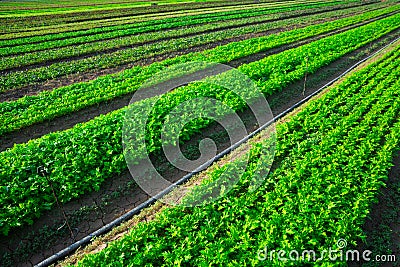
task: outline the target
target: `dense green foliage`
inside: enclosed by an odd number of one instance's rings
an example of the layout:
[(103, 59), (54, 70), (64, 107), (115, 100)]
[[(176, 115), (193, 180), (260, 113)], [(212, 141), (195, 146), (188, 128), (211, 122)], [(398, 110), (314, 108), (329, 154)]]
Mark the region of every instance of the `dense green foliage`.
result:
[[(253, 192), (249, 192), (250, 181), (262, 173), (263, 164), (258, 164), (258, 160), (269, 162), (269, 142), (264, 142), (255, 146), (250, 154), (251, 161), (240, 183), (220, 200), (202, 207), (190, 208), (168, 208), (150, 222), (140, 223), (127, 235), (120, 240), (111, 243), (99, 253), (87, 255), (77, 266), (211, 266), (304, 266), (308, 262), (294, 261), (278, 261), (277, 251), (271, 259), (269, 253), (264, 261), (258, 257), (260, 251), (282, 250), (287, 253), (281, 257), (288, 258), (289, 251), (315, 250), (318, 259), (323, 250), (337, 250), (337, 240), (345, 238), (348, 242), (350, 250), (363, 235), (361, 228), (371, 205), (377, 197), (377, 192), (384, 183), (391, 163), (393, 153), (400, 148), (400, 106), (399, 77), (400, 52), (399, 48), (383, 60), (352, 75), (320, 98), (309, 103), (305, 108), (278, 127), (278, 140), (276, 168), (269, 176), (257, 178), (265, 181), (262, 187)], [(222, 179), (235, 171), (235, 166), (241, 165), (241, 158), (211, 173), (209, 179)], [(347, 266), (336, 253), (337, 261), (330, 261), (326, 253), (324, 259), (316, 264), (320, 266)]]
[[(99, 117), (86, 123), (80, 124), (66, 131), (52, 133), (0, 153), (0, 179), (2, 183), (0, 199), (2, 209), (0, 213), (0, 230), (5, 235), (11, 228), (30, 223), (46, 209), (50, 209), (53, 204), (51, 191), (45, 179), (36, 173), (38, 167), (45, 166), (50, 169), (50, 178), (59, 193), (60, 200), (66, 202), (87, 192), (98, 189), (103, 181), (125, 170), (126, 165), (122, 152), (121, 138), (122, 118), (126, 109), (121, 109)], [(268, 57), (259, 61), (244, 65), (239, 69), (256, 81), (266, 96), (282, 89), (290, 83), (303, 77), (306, 72), (313, 72), (349, 52), (387, 33), (396, 28), (394, 21), (398, 21), (398, 16), (393, 16), (340, 34), (324, 38), (315, 42)], [(208, 96), (220, 100), (236, 110), (244, 109), (244, 104), (231, 94), (225, 94), (224, 89), (213, 88), (206, 86), (202, 83), (194, 83), (187, 86), (179, 88), (170, 93), (156, 98), (158, 102), (149, 118), (149, 128), (146, 138), (149, 142), (148, 151), (160, 150), (160, 123), (170, 110), (183, 101), (201, 96)], [(209, 124), (210, 120), (203, 120), (187, 129), (186, 139), (203, 127)], [(153, 99), (148, 99), (131, 105), (140, 111), (141, 107), (145, 108)], [(221, 54), (230, 59), (222, 49)], [(309, 59), (308, 64), (304, 60), (308, 55)]]

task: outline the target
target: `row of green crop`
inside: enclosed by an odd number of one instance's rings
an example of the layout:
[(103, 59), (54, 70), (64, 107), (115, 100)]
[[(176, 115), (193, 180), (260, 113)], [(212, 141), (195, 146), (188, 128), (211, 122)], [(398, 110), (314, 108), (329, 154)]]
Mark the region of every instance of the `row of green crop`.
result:
[[(293, 12), (266, 16), (264, 15), (287, 11), (309, 9), (314, 5), (303, 5), (298, 7), (291, 7), (284, 10), (268, 9), (265, 11), (258, 10), (244, 14), (232, 14), (234, 15), (221, 14), (218, 16), (196, 16), (200, 18), (187, 17), (176, 19), (176, 18), (147, 22), (110, 27), (112, 30), (103, 27), (81, 32), (73, 32), (73, 36), (80, 36), (78, 37), (64, 39), (72, 34), (57, 34), (57, 38), (63, 38), (60, 40), (46, 41), (39, 43), (20, 45), (16, 46), (15, 43), (20, 43), (22, 39), (16, 39), (5, 42), (0, 42), (0, 44), (14, 45), (11, 47), (0, 48), (0, 55), (3, 56), (15, 55), (24, 53), (51, 49), (73, 45), (86, 44), (90, 42), (100, 41), (103, 43), (108, 39), (118, 38), (145, 33), (170, 29), (179, 27), (194, 26), (199, 26), (197, 24), (214, 23), (195, 28), (191, 31), (187, 29), (181, 33), (167, 36), (174, 37), (184, 34), (197, 33), (201, 33), (207, 30), (211, 30), (236, 26), (243, 26), (252, 23), (259, 23), (275, 19), (284, 18), (289, 16), (305, 14), (324, 11), (320, 9), (308, 11), (306, 10), (300, 14)], [(136, 44), (133, 40), (126, 39), (123, 41), (121, 40), (114, 45), (108, 41), (105, 47), (118, 47), (123, 45)], [(368, 10), (382, 6), (380, 3), (362, 8), (357, 12), (364, 12)], [(36, 36), (30, 40), (40, 39), (51, 36)], [(149, 35), (149, 41), (155, 40), (153, 35)], [(79, 46), (75, 49), (80, 50)]]
[[(112, 53), (99, 55), (72, 61), (55, 63), (51, 65), (6, 74), (0, 77), (0, 91), (6, 91), (13, 88), (31, 84), (71, 74), (83, 72), (95, 69), (100, 69), (114, 67), (123, 64), (131, 63), (141, 59), (152, 58), (161, 55), (206, 44), (212, 42), (216, 42), (235, 37), (239, 35), (265, 31), (281, 24), (272, 22), (264, 25), (253, 25), (241, 28), (202, 34), (196, 36), (165, 41), (117, 51)], [(307, 36), (312, 36), (317, 34), (317, 32), (323, 33), (340, 28), (344, 25), (358, 20), (362, 20), (362, 14), (353, 18), (349, 18), (344, 21), (330, 22), (322, 24), (318, 24), (314, 30), (314, 33)], [(291, 26), (291, 21), (294, 23), (299, 22), (301, 18), (286, 21)], [(371, 15), (369, 13), (364, 16)], [(306, 38), (306, 35), (302, 37)], [(254, 48), (253, 51), (258, 48)]]
[[(78, 18), (86, 13), (93, 16), (93, 12), (99, 12), (104, 11), (113, 12), (120, 10), (133, 9), (135, 14), (137, 8), (151, 8), (152, 4), (145, 1), (141, 1), (127, 2), (129, 1), (101, 4), (93, 3), (93, 1), (85, 5), (65, 4), (60, 4), (56, 6), (40, 7), (41, 3), (37, 3), (33, 6), (28, 7), (29, 5), (18, 3), (10, 8), (10, 3), (4, 4), (0, 2), (0, 18), (20, 18), (36, 16), (47, 16), (45, 15), (61, 16), (72, 12)], [(175, 5), (181, 2), (187, 2), (187, 4), (195, 4), (199, 2), (211, 2), (206, 0), (196, 1), (180, 1), (174, 0), (172, 1), (156, 1), (156, 5), (161, 5), (171, 4)], [(217, 8), (224, 1), (217, 1)], [(181, 5), (178, 11), (185, 7)], [(21, 8), (22, 5), (26, 8)], [(227, 7), (231, 7), (228, 4)]]
[[(0, 21), (12, 25), (11, 29), (8, 29), (2, 25), (4, 31), (9, 31), (13, 29), (29, 29), (29, 20), (33, 21), (32, 25), (36, 27), (45, 26), (52, 26), (52, 25), (84, 20), (99, 20), (118, 17), (135, 16), (139, 16), (145, 14), (176, 13), (189, 12), (200, 10), (206, 10), (211, 8), (220, 9), (232, 9), (243, 6), (254, 5), (254, 2), (246, 1), (242, 1), (234, 3), (226, 1), (216, 1), (212, 3), (192, 3), (189, 5), (182, 4), (178, 5), (166, 5), (146, 7), (122, 8), (118, 8), (94, 10), (90, 8), (90, 5), (85, 7), (85, 9), (78, 12), (70, 9), (68, 11), (61, 14), (53, 14), (49, 13), (45, 14), (32, 14), (28, 16), (17, 17), (13, 16), (4, 17), (0, 18)], [(265, 1), (260, 1), (259, 5), (265, 4)]]
[[(121, 137), (122, 133), (123, 117), (127, 108), (123, 108), (105, 115), (100, 116), (86, 123), (79, 124), (68, 130), (49, 134), (24, 144), (20, 144), (0, 153), (0, 179), (2, 183), (0, 201), (2, 209), (0, 213), (0, 229), (4, 235), (11, 229), (31, 222), (45, 210), (51, 208), (54, 203), (51, 191), (45, 179), (37, 173), (37, 168), (44, 165), (49, 169), (50, 177), (61, 201), (66, 202), (88, 192), (98, 189), (104, 180), (108, 179), (126, 170), (126, 165), (122, 151)], [(284, 88), (288, 84), (303, 77), (306, 72), (314, 72), (348, 52), (369, 42), (390, 31), (393, 26), (394, 17), (379, 21), (293, 49), (268, 57), (258, 62), (251, 63), (240, 68), (243, 72), (256, 80), (265, 95), (269, 95)], [(194, 83), (187, 86), (179, 88), (165, 95), (147, 99), (130, 105), (130, 112), (137, 110), (137, 114), (142, 114), (154, 101), (158, 100), (148, 119), (148, 132), (145, 137), (149, 142), (147, 151), (155, 151), (160, 149), (161, 143), (159, 137), (161, 129), (160, 123), (173, 108), (183, 101), (204, 96), (220, 100), (238, 111), (246, 106), (236, 95), (228, 93), (226, 88), (215, 88), (202, 83)], [(211, 120), (202, 120), (186, 129), (183, 139), (188, 139), (191, 135), (209, 124)], [(138, 157), (142, 156), (143, 149), (138, 149)], [(307, 64), (304, 60), (308, 55), (310, 59)]]
[[(271, 18), (258, 17), (237, 21), (219, 22), (185, 28), (180, 28), (169, 31), (161, 31), (163, 26), (156, 27), (150, 26), (150, 33), (146, 33), (109, 40), (94, 42), (48, 50), (34, 52), (16, 56), (4, 57), (0, 58), (0, 70), (5, 70), (17, 67), (27, 66), (62, 59), (90, 54), (105, 52), (111, 49), (116, 49), (126, 47), (130, 47), (150, 42), (154, 42), (166, 39), (173, 39), (174, 43), (178, 42), (179, 38), (186, 38), (183, 42), (187, 43), (187, 36), (205, 34), (202, 38), (203, 40), (208, 38), (208, 31), (212, 31), (211, 36), (219, 35), (220, 39), (223, 35), (227, 38), (243, 34), (247, 34), (253, 32), (259, 32), (271, 29), (275, 27), (281, 27), (286, 25), (278, 21), (271, 22)], [(380, 10), (373, 11), (347, 19), (347, 24), (343, 23), (344, 26), (350, 25), (393, 12), (398, 11), (400, 8), (398, 5)], [(309, 21), (330, 17), (334, 15), (347, 15), (352, 14), (355, 10), (347, 10), (342, 12), (336, 11), (329, 12), (326, 14), (318, 14), (308, 18)], [(288, 23), (293, 23), (294, 21), (298, 24), (297, 19), (291, 19)], [(261, 24), (250, 25), (254, 23), (259, 23)], [(267, 20), (267, 24), (263, 23)], [(231, 29), (225, 29), (232, 27)]]
[[(0, 103), (0, 134), (10, 132), (27, 126), (63, 115), (71, 113), (84, 108), (134, 91), (147, 79), (154, 73), (166, 66), (178, 63), (193, 61), (211, 61), (224, 63), (256, 53), (286, 44), (295, 42), (304, 38), (323, 33), (324, 31), (342, 27), (343, 22), (349, 23), (351, 20), (347, 18), (341, 21), (330, 22), (320, 25), (314, 25), (304, 28), (267, 36), (247, 40), (222, 46), (199, 53), (192, 53), (161, 62), (154, 63), (145, 67), (137, 66), (130, 70), (126, 70), (120, 74), (101, 77), (93, 81), (85, 83), (80, 83), (58, 88), (50, 92), (45, 91), (34, 96), (27, 96), (12, 102), (4, 102)], [(361, 41), (360, 44), (345, 46), (355, 49), (361, 45)], [(398, 27), (394, 22), (388, 30), (392, 30)], [(396, 21), (397, 17), (388, 18), (389, 21)]]
[[(399, 52), (396, 58), (387, 62), (376, 64), (352, 76), (320, 99), (313, 101), (297, 115), (290, 117), (290, 121), (278, 126), (278, 142), (277, 153), (286, 155), (276, 163), (277, 169), (267, 176), (262, 171), (270, 161), (270, 144), (266, 141), (254, 146), (250, 154), (250, 161), (240, 182), (226, 195), (217, 201), (202, 207), (189, 208), (177, 207), (166, 209), (149, 222), (137, 224), (128, 235), (117, 241), (110, 243), (100, 252), (86, 255), (76, 266), (182, 266), (312, 266), (346, 266), (346, 251), (352, 249), (363, 236), (362, 227), (372, 205), (377, 197), (378, 190), (383, 186), (392, 163), (392, 156), (400, 147), (400, 121), (397, 115), (400, 111)], [(210, 173), (207, 182), (228, 179), (241, 168), (243, 159), (239, 159)], [(265, 182), (255, 192), (251, 192), (251, 182), (254, 178)], [(206, 184), (192, 190), (200, 195), (210, 188)], [(341, 239), (347, 240), (347, 247), (340, 246), (336, 243)], [(304, 250), (315, 251), (315, 259), (312, 254), (303, 254)]]
[[(85, 19), (84, 14), (89, 14), (94, 11), (99, 11), (95, 16), (99, 14), (106, 15), (105, 17), (110, 17), (110, 14), (102, 14), (102, 12), (107, 13), (114, 13), (112, 17), (123, 15), (124, 11), (131, 14), (135, 14), (139, 15), (157, 12), (158, 13), (166, 12), (169, 10), (162, 8), (167, 4), (164, 2), (159, 3), (160, 9), (154, 8), (156, 9), (151, 8), (151, 3), (147, 3), (147, 9), (143, 9), (140, 11), (135, 10), (138, 3), (133, 3), (127, 2), (123, 4), (110, 5), (105, 7), (96, 8), (94, 5), (88, 5), (80, 10), (74, 10), (70, 7), (51, 9), (46, 11), (36, 10), (25, 10), (27, 14), (21, 14), (21, 10), (15, 10), (14, 14), (2, 14), (0, 9), (0, 19), (12, 19), (19, 18), (22, 20), (26, 20), (32, 17), (41, 17), (45, 16), (50, 17), (62, 16), (69, 13), (73, 13), (78, 19)], [(305, 0), (291, 0), (281, 2), (261, 1), (258, 3), (241, 1), (243, 2), (234, 4), (225, 2), (225, 4), (221, 4), (222, 1), (211, 3), (211, 7), (204, 5), (197, 8), (185, 5), (180, 5), (180, 7), (172, 9), (172, 12), (184, 12), (187, 10), (207, 9), (211, 8), (218, 9), (227, 9), (244, 8), (248, 6), (264, 6), (266, 5), (277, 6), (288, 3), (292, 4)], [(183, 1), (175, 1), (174, 5), (180, 2), (185, 2)], [(92, 17), (89, 19), (96, 19), (96, 17)], [(188, 3), (193, 4), (189, 0)]]
[[(331, 4), (326, 7), (327, 4), (322, 4), (301, 4), (288, 7), (276, 8), (262, 8), (256, 9), (209, 13), (196, 15), (188, 15), (176, 17), (170, 17), (166, 16), (159, 18), (149, 17), (147, 21), (137, 22), (137, 18), (133, 20), (124, 20), (120, 22), (121, 24), (106, 27), (102, 24), (96, 27), (94, 26), (87, 30), (77, 30), (73, 27), (71, 27), (69, 32), (41, 35), (41, 32), (36, 32), (35, 36), (31, 37), (13, 39), (0, 41), (0, 47), (20, 45), (61, 40), (68, 38), (96, 35), (120, 31), (123, 30), (132, 30), (135, 28), (162, 25), (166, 24), (165, 29), (169, 28), (174, 25), (177, 25), (172, 23), (181, 23), (181, 26), (193, 25), (203, 21), (208, 21), (213, 22), (230, 18), (243, 18), (255, 16), (263, 14), (264, 15), (288, 11), (308, 9), (317, 7), (320, 8), (324, 7), (322, 10), (328, 10), (336, 5)], [(375, 4), (371, 6), (385, 6), (381, 4)], [(78, 38), (74, 44), (79, 44), (79, 40)], [(104, 35), (103, 38), (109, 37), (108, 35)]]
[[(289, 7), (291, 3), (282, 3), (278, 5), (265, 4), (263, 5), (236, 6), (233, 8), (212, 8), (200, 9), (192, 11), (186, 11), (166, 12), (155, 14), (144, 14), (136, 16), (124, 17), (116, 16), (118, 17), (101, 20), (74, 21), (64, 24), (58, 24), (50, 26), (38, 27), (32, 28), (27, 31), (19, 31), (12, 33), (2, 35), (2, 39), (7, 39), (19, 37), (28, 37), (38, 35), (59, 33), (83, 30), (87, 30), (109, 26), (116, 26), (136, 22), (144, 22), (154, 20), (159, 20), (171, 18), (182, 18), (188, 16), (196, 16), (200, 15), (209, 16), (217, 16), (221, 13), (228, 13), (228, 15), (234, 13), (244, 13), (250, 12), (258, 8), (263, 9), (278, 9)], [(333, 4), (332, 2), (326, 3), (320, 3), (323, 5), (332, 5), (337, 4), (335, 0)], [(299, 3), (294, 2), (292, 5), (297, 6), (305, 1), (298, 1)]]

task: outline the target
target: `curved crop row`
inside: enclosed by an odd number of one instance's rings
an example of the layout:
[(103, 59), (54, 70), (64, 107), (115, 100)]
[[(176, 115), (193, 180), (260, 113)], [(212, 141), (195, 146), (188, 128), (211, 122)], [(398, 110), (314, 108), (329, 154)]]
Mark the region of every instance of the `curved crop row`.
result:
[[(49, 169), (50, 177), (61, 201), (66, 202), (88, 192), (98, 189), (103, 181), (125, 170), (126, 166), (122, 152), (121, 133), (123, 118), (126, 108), (100, 116), (86, 123), (79, 124), (69, 130), (49, 134), (24, 144), (16, 145), (11, 149), (0, 153), (0, 178), (2, 182), (0, 201), (2, 209), (0, 213), (0, 229), (3, 234), (7, 234), (10, 229), (32, 222), (35, 218), (41, 215), (43, 211), (52, 207), (53, 203), (51, 190), (44, 178), (37, 174), (37, 168), (44, 165)], [(260, 61), (245, 65), (240, 68), (244, 73), (255, 79), (266, 96), (282, 89), (290, 83), (303, 77), (306, 72), (313, 72), (350, 51), (367, 43), (390, 31), (395, 17), (379, 21), (293, 49), (268, 57)], [(160, 123), (168, 112), (182, 101), (203, 96), (207, 96), (220, 100), (237, 111), (246, 107), (234, 94), (228, 94), (224, 88), (213, 88), (203, 83), (194, 83), (187, 86), (179, 88), (168, 94), (134, 103), (130, 108), (138, 109), (139, 114), (149, 106), (153, 101), (158, 100), (148, 121), (148, 132), (145, 137), (150, 143), (146, 150), (151, 151), (160, 150), (161, 141), (159, 138), (161, 127)], [(186, 132), (182, 139), (187, 139), (194, 133), (211, 122), (210, 120), (203, 120), (191, 125)], [(397, 66), (392, 66), (386, 70), (397, 70)], [(307, 64), (304, 60), (308, 55), (310, 60)]]

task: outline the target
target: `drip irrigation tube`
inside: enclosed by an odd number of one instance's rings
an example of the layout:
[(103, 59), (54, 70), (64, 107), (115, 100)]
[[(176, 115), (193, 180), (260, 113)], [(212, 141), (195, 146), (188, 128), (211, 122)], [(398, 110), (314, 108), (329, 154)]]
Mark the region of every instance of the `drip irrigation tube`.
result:
[(337, 81), (361, 64), (380, 53), (382, 51), (400, 39), (400, 36), (385, 46), (369, 56), (357, 62), (337, 77), (330, 81), (308, 96), (304, 98), (289, 108), (279, 114), (265, 124), (236, 143), (221, 152), (197, 168), (192, 172), (184, 176), (176, 182), (168, 187), (158, 194), (144, 202), (118, 218), (92, 233), (46, 259), (34, 266), (43, 267), (53, 264), (71, 254), (78, 248), (87, 244), (94, 238), (109, 232), (113, 228), (119, 225), (123, 222), (131, 218), (147, 207), (154, 203), (159, 199), (170, 192), (176, 187), (182, 184), (198, 173), (204, 170), (213, 163), (231, 152), (268, 127), (274, 122), (280, 119), (296, 108), (300, 106), (319, 93), (324, 89)]

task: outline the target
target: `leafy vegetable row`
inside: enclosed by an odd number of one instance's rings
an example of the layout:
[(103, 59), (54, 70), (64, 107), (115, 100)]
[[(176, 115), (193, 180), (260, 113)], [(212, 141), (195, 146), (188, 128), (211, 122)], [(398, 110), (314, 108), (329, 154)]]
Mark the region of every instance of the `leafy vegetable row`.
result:
[[(0, 213), (0, 229), (3, 234), (7, 234), (10, 229), (32, 222), (36, 217), (41, 215), (43, 211), (52, 207), (54, 203), (51, 190), (44, 178), (37, 174), (37, 167), (46, 166), (50, 171), (50, 177), (61, 201), (66, 202), (88, 192), (98, 189), (104, 180), (110, 178), (126, 169), (126, 164), (122, 152), (121, 138), (123, 119), (126, 109), (124, 108), (105, 115), (100, 116), (86, 123), (79, 124), (68, 130), (49, 134), (24, 144), (16, 145), (11, 149), (0, 153), (0, 181), (2, 182), (0, 200), (2, 209)], [(306, 72), (313, 72), (352, 50), (362, 46), (369, 42), (390, 31), (393, 26), (394, 17), (379, 21), (293, 49), (266, 58), (260, 61), (243, 66), (239, 69), (257, 81), (264, 94), (268, 95), (283, 89), (289, 83), (302, 78)], [(172, 109), (183, 101), (205, 96), (220, 100), (237, 111), (244, 108), (245, 104), (235, 95), (223, 88), (215, 88), (203, 83), (194, 83), (187, 86), (179, 88), (168, 94), (148, 99), (132, 104), (131, 110), (137, 110), (139, 114), (157, 100), (156, 104), (148, 120), (148, 131), (145, 137), (149, 144), (146, 151), (155, 151), (160, 149), (161, 142), (160, 137), (161, 123)], [(189, 126), (183, 134), (182, 139), (189, 139), (191, 135), (209, 124), (210, 120), (199, 120)], [(143, 149), (138, 149), (137, 160), (142, 156)], [(307, 65), (304, 59), (307, 55), (310, 59)], [(393, 66), (387, 70), (395, 70), (397, 66)], [(135, 120), (129, 122), (135, 124)]]
[[(355, 74), (320, 98), (313, 101), (299, 113), (278, 126), (278, 155), (287, 155), (276, 163), (277, 169), (267, 176), (263, 175), (264, 166), (271, 161), (269, 151), (270, 145), (267, 141), (254, 145), (250, 155), (250, 161), (241, 180), (234, 189), (217, 201), (202, 207), (188, 208), (177, 207), (166, 209), (149, 222), (137, 224), (132, 231), (120, 240), (110, 243), (100, 252), (86, 255), (76, 266), (141, 266), (145, 265), (182, 266), (301, 266), (315, 264), (322, 266), (347, 266), (345, 260), (346, 250), (352, 249), (363, 236), (362, 227), (380, 188), (384, 185), (388, 171), (392, 164), (392, 155), (400, 149), (400, 120), (397, 115), (400, 111), (399, 73), (400, 54), (397, 48), (396, 56), (371, 66)], [(228, 179), (242, 164), (241, 158), (211, 172), (207, 181)], [(339, 251), (330, 255), (337, 260), (329, 260), (327, 252), (322, 260), (315, 262), (324, 251), (342, 250), (344, 255), (341, 259)], [(250, 182), (255, 178), (265, 181), (255, 192), (250, 192)], [(346, 248), (338, 247), (337, 242), (340, 238), (349, 242)], [(207, 188), (206, 184), (194, 190), (199, 196)], [(316, 252), (316, 256), (306, 254), (302, 254), (304, 250)], [(288, 254), (294, 250), (298, 251), (297, 260), (292, 261), (289, 257), (296, 259), (296, 253)], [(278, 256), (278, 250), (283, 250), (286, 254)], [(301, 256), (305, 256), (304, 261), (299, 260)], [(288, 259), (283, 261), (278, 258)]]
[[(29, 10), (13, 9), (12, 10), (11, 14), (4, 14), (8, 12), (0, 14), (0, 18), (4, 21), (14, 21), (19, 19), (22, 21), (26, 22), (33, 17), (34, 19), (49, 18), (49, 22), (43, 22), (44, 25), (51, 25), (58, 22), (67, 22), (72, 20), (71, 18), (75, 17), (81, 20), (86, 15), (90, 20), (112, 18), (116, 16), (136, 15), (166, 12), (183, 12), (186, 10), (192, 10), (212, 8), (222, 8), (231, 9), (238, 5), (244, 6), (256, 4), (250, 1), (240, 1), (234, 4), (230, 3), (227, 1), (217, 1), (213, 2), (205, 1), (197, 1), (203, 3), (196, 3), (192, 1), (188, 1), (191, 5), (187, 5), (173, 1), (158, 1), (159, 6), (152, 8), (150, 2), (141, 7), (145, 3), (116, 3), (98, 6), (100, 5), (91, 6), (91, 8), (87, 6), (77, 8), (72, 6), (54, 7), (43, 9), (37, 9), (37, 7)], [(269, 2), (264, 1), (260, 1), (259, 6)], [(21, 23), (26, 27), (26, 23)], [(293, 3), (298, 1), (290, 1)]]
[[(320, 6), (315, 4), (308, 5), (302, 4), (295, 6), (287, 7), (279, 9), (273, 8), (261, 8), (254, 10), (237, 10), (226, 12), (221, 12), (196, 15), (190, 15), (177, 17), (157, 19), (152, 18), (147, 21), (127, 24), (124, 20), (122, 25), (96, 28), (92, 28), (88, 30), (76, 31), (45, 35), (39, 35), (32, 37), (7, 40), (0, 41), (0, 47), (7, 46), (7, 48), (0, 49), (0, 54), (4, 56), (15, 54), (65, 46), (74, 44), (78, 44), (126, 36), (146, 32), (205, 23), (223, 21), (234, 19), (241, 19), (263, 15), (293, 11), (304, 10)], [(382, 6), (382, 4), (367, 5), (365, 8), (370, 8)], [(320, 8), (317, 10), (327, 10), (332, 9), (332, 5), (327, 8)], [(271, 16), (269, 19), (280, 17), (278, 16)]]
[[(164, 61), (160, 63), (154, 63), (149, 66), (143, 67), (138, 66), (114, 76), (106, 76), (87, 83), (79, 83), (64, 87), (58, 88), (50, 92), (43, 92), (34, 96), (27, 96), (12, 102), (4, 102), (0, 103), (0, 135), (9, 132), (46, 120), (49, 120), (58, 116), (71, 113), (91, 105), (95, 104), (135, 91), (147, 79), (155, 72), (164, 66), (191, 61), (211, 61), (223, 63), (282, 45), (295, 42), (302, 39), (336, 29), (352, 23), (354, 21), (370, 15), (360, 15), (360, 18), (347, 18), (340, 20), (306, 27), (263, 37), (255, 38), (218, 47), (213, 49), (198, 53), (192, 53)], [(394, 22), (387, 30), (392, 30), (398, 27)], [(392, 22), (396, 21), (396, 17), (385, 19)], [(351, 43), (349, 47), (355, 48), (360, 46)], [(382, 22), (376, 22), (367, 28), (373, 27)], [(299, 20), (293, 18), (293, 22)], [(313, 16), (309, 19), (313, 20)]]
[[(204, 16), (207, 17), (219, 16), (221, 14), (231, 15), (237, 13), (241, 13), (245, 14), (252, 11), (257, 7), (263, 10), (268, 6), (273, 9), (282, 10), (286, 9), (290, 5), (298, 6), (298, 4), (305, 4), (304, 1), (296, 1), (298, 2), (282, 3), (278, 5), (264, 4), (260, 5), (236, 6), (216, 8), (208, 8), (193, 10), (182, 10), (171, 12), (164, 12), (156, 14), (145, 14), (134, 16), (118, 16), (110, 18), (98, 20), (92, 20), (88, 19), (83, 21), (79, 21), (75, 22), (75, 20), (65, 23), (56, 23), (53, 25), (33, 28), (28, 32), (18, 32), (6, 34), (1, 37), (4, 39), (12, 39), (22, 37), (34, 37), (35, 35), (52, 34), (60, 34), (64, 33), (71, 36), (75, 36), (71, 31), (77, 31), (77, 36), (82, 35), (82, 30), (89, 30), (93, 29), (98, 31), (102, 26), (106, 27), (105, 30), (108, 31), (107, 27), (120, 26), (125, 27), (122, 25), (137, 22), (145, 22), (154, 19), (157, 24), (161, 20), (175, 18), (180, 21), (184, 17), (189, 16), (195, 20)], [(344, 1), (333, 1), (326, 3), (319, 3), (324, 6), (334, 5)]]
[[(208, 43), (226, 39), (245, 34), (261, 32), (290, 24), (297, 23), (304, 19), (300, 18), (296, 19), (291, 19), (285, 22), (278, 21), (270, 22), (270, 18), (256, 17), (239, 22), (233, 21), (213, 23), (186, 28), (180, 28), (169, 31), (158, 31), (163, 28), (163, 24), (158, 27), (150, 26), (154, 31), (147, 33), (120, 38), (77, 45), (48, 50), (40, 51), (2, 58), (0, 60), (0, 70), (5, 70), (20, 67), (33, 65), (61, 59), (66, 59), (84, 55), (90, 55), (94, 53), (108, 52), (121, 48), (128, 48), (128, 51), (142, 53), (150, 48), (150, 53), (153, 52), (155, 47), (165, 53), (165, 49), (159, 49), (160, 45), (165, 46), (167, 50), (171, 50), (171, 47), (178, 47), (184, 45), (194, 46), (200, 35), (203, 44), (205, 39)], [(372, 11), (361, 15), (348, 18), (346, 22), (343, 21), (343, 27), (349, 25), (387, 14), (399, 10), (400, 6), (394, 6), (382, 10)], [(336, 11), (325, 14), (320, 14), (307, 17), (308, 21), (332, 17), (332, 15), (338, 15), (341, 13)], [(356, 10), (347, 10), (343, 14), (350, 14)], [(147, 45), (148, 42), (157, 42), (153, 45)], [(146, 44), (147, 48), (139, 45)], [(228, 27), (235, 27), (231, 29), (225, 29)], [(261, 23), (256, 25), (251, 25), (254, 23)], [(208, 31), (214, 31), (209, 34)], [(167, 39), (173, 39), (171, 42)]]

